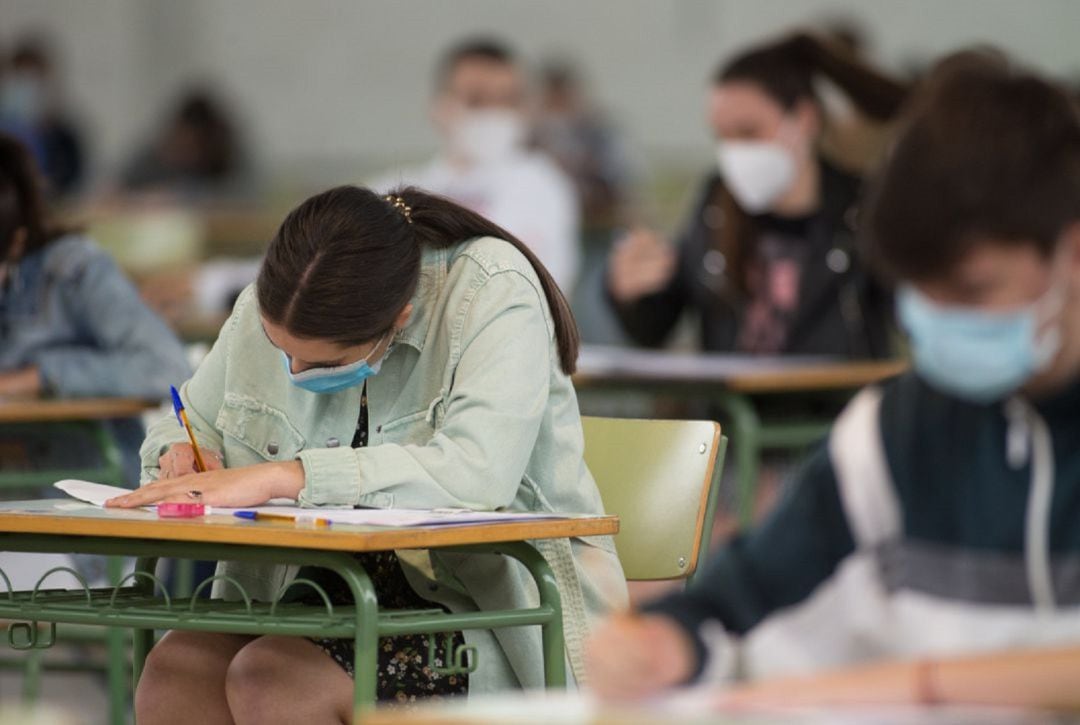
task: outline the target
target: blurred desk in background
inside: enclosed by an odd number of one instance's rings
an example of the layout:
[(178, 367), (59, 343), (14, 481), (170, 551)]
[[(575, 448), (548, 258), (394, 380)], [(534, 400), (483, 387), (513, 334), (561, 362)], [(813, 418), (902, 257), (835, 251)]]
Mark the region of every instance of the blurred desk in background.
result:
[(139, 416), (144, 412), (156, 408), (160, 401), (150, 401), (132, 398), (87, 398), (69, 399), (47, 398), (20, 398), (0, 397), (0, 424), (13, 423), (90, 421)]
[[(3, 494), (40, 489), (62, 478), (76, 478), (124, 486), (124, 472), (122, 456), (118, 442), (107, 424), (108, 420), (137, 417), (159, 405), (159, 401), (124, 398), (91, 398), (69, 399), (47, 398), (0, 398), (0, 490)], [(76, 468), (42, 467), (35, 464), (36, 454), (29, 447), (47, 449), (54, 434), (57, 440), (83, 442), (87, 447), (95, 449), (99, 458), (99, 464)]]
[(833, 416), (771, 420), (761, 414), (762, 403), (768, 400), (774, 409), (776, 400), (797, 402), (811, 396), (831, 393), (846, 394), (896, 375), (907, 369), (907, 362), (902, 360), (874, 361), (851, 361), (838, 358), (797, 356), (773, 357), (703, 353), (678, 353), (585, 345), (582, 349), (574, 379), (576, 389), (615, 395), (628, 392), (700, 401), (714, 407), (726, 417), (738, 476), (737, 504), (740, 521), (744, 526), (751, 521), (762, 452), (767, 449), (790, 450), (802, 449), (827, 435)]

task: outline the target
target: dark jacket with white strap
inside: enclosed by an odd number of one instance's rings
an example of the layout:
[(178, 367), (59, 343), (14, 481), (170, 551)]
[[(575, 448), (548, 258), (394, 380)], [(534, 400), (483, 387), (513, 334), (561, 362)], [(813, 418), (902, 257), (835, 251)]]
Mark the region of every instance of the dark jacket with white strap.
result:
[(946, 397), (910, 373), (881, 387), (864, 390), (846, 409), (831, 433), (828, 445), (810, 459), (782, 502), (759, 528), (736, 539), (716, 555), (695, 587), (648, 607), (672, 616), (692, 634), (709, 677), (733, 674), (735, 667), (749, 677), (795, 674), (889, 657), (939, 656), (1080, 640), (1080, 399), (1080, 381), (1048, 400), (1031, 403), (1019, 397), (992, 405), (977, 405)]

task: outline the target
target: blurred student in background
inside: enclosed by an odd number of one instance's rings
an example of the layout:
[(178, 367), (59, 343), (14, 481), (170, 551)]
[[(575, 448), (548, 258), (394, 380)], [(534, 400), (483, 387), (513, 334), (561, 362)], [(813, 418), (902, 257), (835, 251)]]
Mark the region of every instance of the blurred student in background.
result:
[(195, 87), (183, 93), (163, 124), (146, 146), (131, 159), (120, 180), (121, 189), (126, 192), (147, 192), (161, 194), (184, 201), (219, 202), (251, 194), (253, 181), (237, 125), (226, 105), (211, 90)]
[(583, 226), (587, 229), (606, 230), (624, 220), (626, 208), (632, 201), (633, 172), (631, 160), (615, 128), (592, 103), (578, 69), (567, 60), (553, 60), (544, 65), (540, 72), (540, 101), (534, 131), (536, 145), (551, 156), (575, 184), (583, 215)]
[[(797, 676), (808, 679), (758, 683), (729, 697), (733, 702), (976, 702), (1079, 707), (1075, 683), (1080, 673), (1080, 583), (1074, 573), (1080, 541), (1080, 311), (1080, 114), (1065, 91), (994, 56), (966, 54), (943, 63), (914, 101), (869, 204), (865, 226), (868, 255), (898, 282), (898, 312), (912, 344), (914, 372), (859, 394), (836, 423), (827, 446), (812, 457), (786, 499), (762, 525), (721, 550), (694, 587), (613, 622), (594, 637), (590, 651), (591, 683), (608, 695), (638, 696), (709, 673), (730, 676), (733, 666), (752, 680)], [(1008, 649), (1071, 646), (1073, 650), (1038, 654), (986, 654)], [(823, 668), (863, 667), (812, 677)]]
[[(143, 305), (137, 292), (108, 255), (87, 238), (52, 224), (48, 218), (38, 171), (27, 149), (14, 138), (0, 133), (0, 396), (117, 397), (165, 398), (169, 385), (186, 380), (190, 374), (182, 347), (163, 322)], [(33, 438), (39, 442), (25, 445), (18, 461), (6, 460), (21, 467), (79, 467), (87, 462), (67, 460), (78, 451), (55, 443), (54, 430)], [(114, 431), (128, 457), (126, 463), (133, 483), (138, 481), (138, 448), (144, 432), (138, 420), (114, 421)], [(47, 457), (60, 456), (60, 460), (34, 460), (34, 453), (44, 447)], [(6, 439), (7, 451), (20, 446)], [(24, 428), (19, 435), (33, 435)]]
[(57, 77), (54, 56), (44, 38), (30, 36), (16, 43), (13, 53), (7, 63), (0, 63), (0, 130), (19, 137), (34, 154), (47, 182), (47, 192), (53, 196), (67, 195), (77, 190), (84, 177), (85, 163), (81, 133), (62, 107), (60, 86)]
[(812, 79), (823, 73), (865, 113), (882, 119), (893, 116), (905, 95), (905, 88), (808, 36), (803, 35), (754, 49), (723, 65), (714, 77), (708, 99), (709, 124), (717, 140), (717, 171), (709, 174), (675, 247), (650, 230), (638, 229), (619, 242), (611, 256), (608, 278), (609, 296), (626, 331), (639, 344), (658, 347), (667, 339), (685, 308), (697, 310), (701, 323), (701, 345), (704, 350), (758, 354), (827, 354), (858, 358), (882, 357), (889, 353), (890, 296), (869, 277), (852, 244), (859, 181), (823, 159), (816, 148), (823, 121)]
[(512, 50), (497, 40), (475, 39), (460, 43), (445, 54), (437, 69), (431, 116), (443, 142), (439, 155), (424, 166), (389, 172), (371, 185), (382, 192), (402, 184), (413, 185), (449, 198), (486, 217), (519, 237), (541, 260), (565, 294), (571, 295), (578, 271), (580, 252), (579, 209), (571, 182), (546, 155), (526, 148), (530, 133), (530, 93), (525, 72)]

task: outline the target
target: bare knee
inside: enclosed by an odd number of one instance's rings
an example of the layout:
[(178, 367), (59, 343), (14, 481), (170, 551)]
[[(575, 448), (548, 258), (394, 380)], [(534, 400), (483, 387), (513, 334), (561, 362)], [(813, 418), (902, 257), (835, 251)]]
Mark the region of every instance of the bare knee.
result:
[(341, 713), (335, 706), (333, 680), (325, 677), (327, 667), (332, 674), (344, 675), (337, 666), (309, 642), (297, 637), (266, 636), (253, 641), (236, 653), (228, 667), (225, 683), (228, 703), (236, 723), (317, 722), (338, 722), (348, 720), (348, 707)]
[(233, 658), (228, 667), (225, 682), (227, 699), (237, 722), (273, 722), (275, 713), (267, 711), (275, 697), (267, 697), (267, 693), (280, 692), (277, 687), (282, 685), (282, 668), (285, 664), (271, 641), (274, 637), (265, 637), (256, 640), (241, 649)]
[[(251, 638), (194, 632), (170, 631), (149, 653), (135, 693), (136, 718), (139, 723), (161, 723), (172, 722), (178, 713), (190, 711), (192, 703), (200, 703), (207, 711), (208, 721), (216, 721), (215, 710), (227, 716), (224, 697), (225, 670), (233, 654)], [(220, 707), (215, 707), (215, 699), (220, 701)], [(215, 690), (220, 694), (216, 699)]]

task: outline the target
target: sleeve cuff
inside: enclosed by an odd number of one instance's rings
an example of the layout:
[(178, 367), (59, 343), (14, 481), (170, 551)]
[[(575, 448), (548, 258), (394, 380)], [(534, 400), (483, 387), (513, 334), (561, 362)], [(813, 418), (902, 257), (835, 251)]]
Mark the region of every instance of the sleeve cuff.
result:
[(301, 462), (304, 470), (305, 484), (298, 497), (299, 503), (304, 506), (342, 505), (355, 506), (360, 502), (359, 467), (356, 451), (349, 447), (303, 450), (296, 456)]

